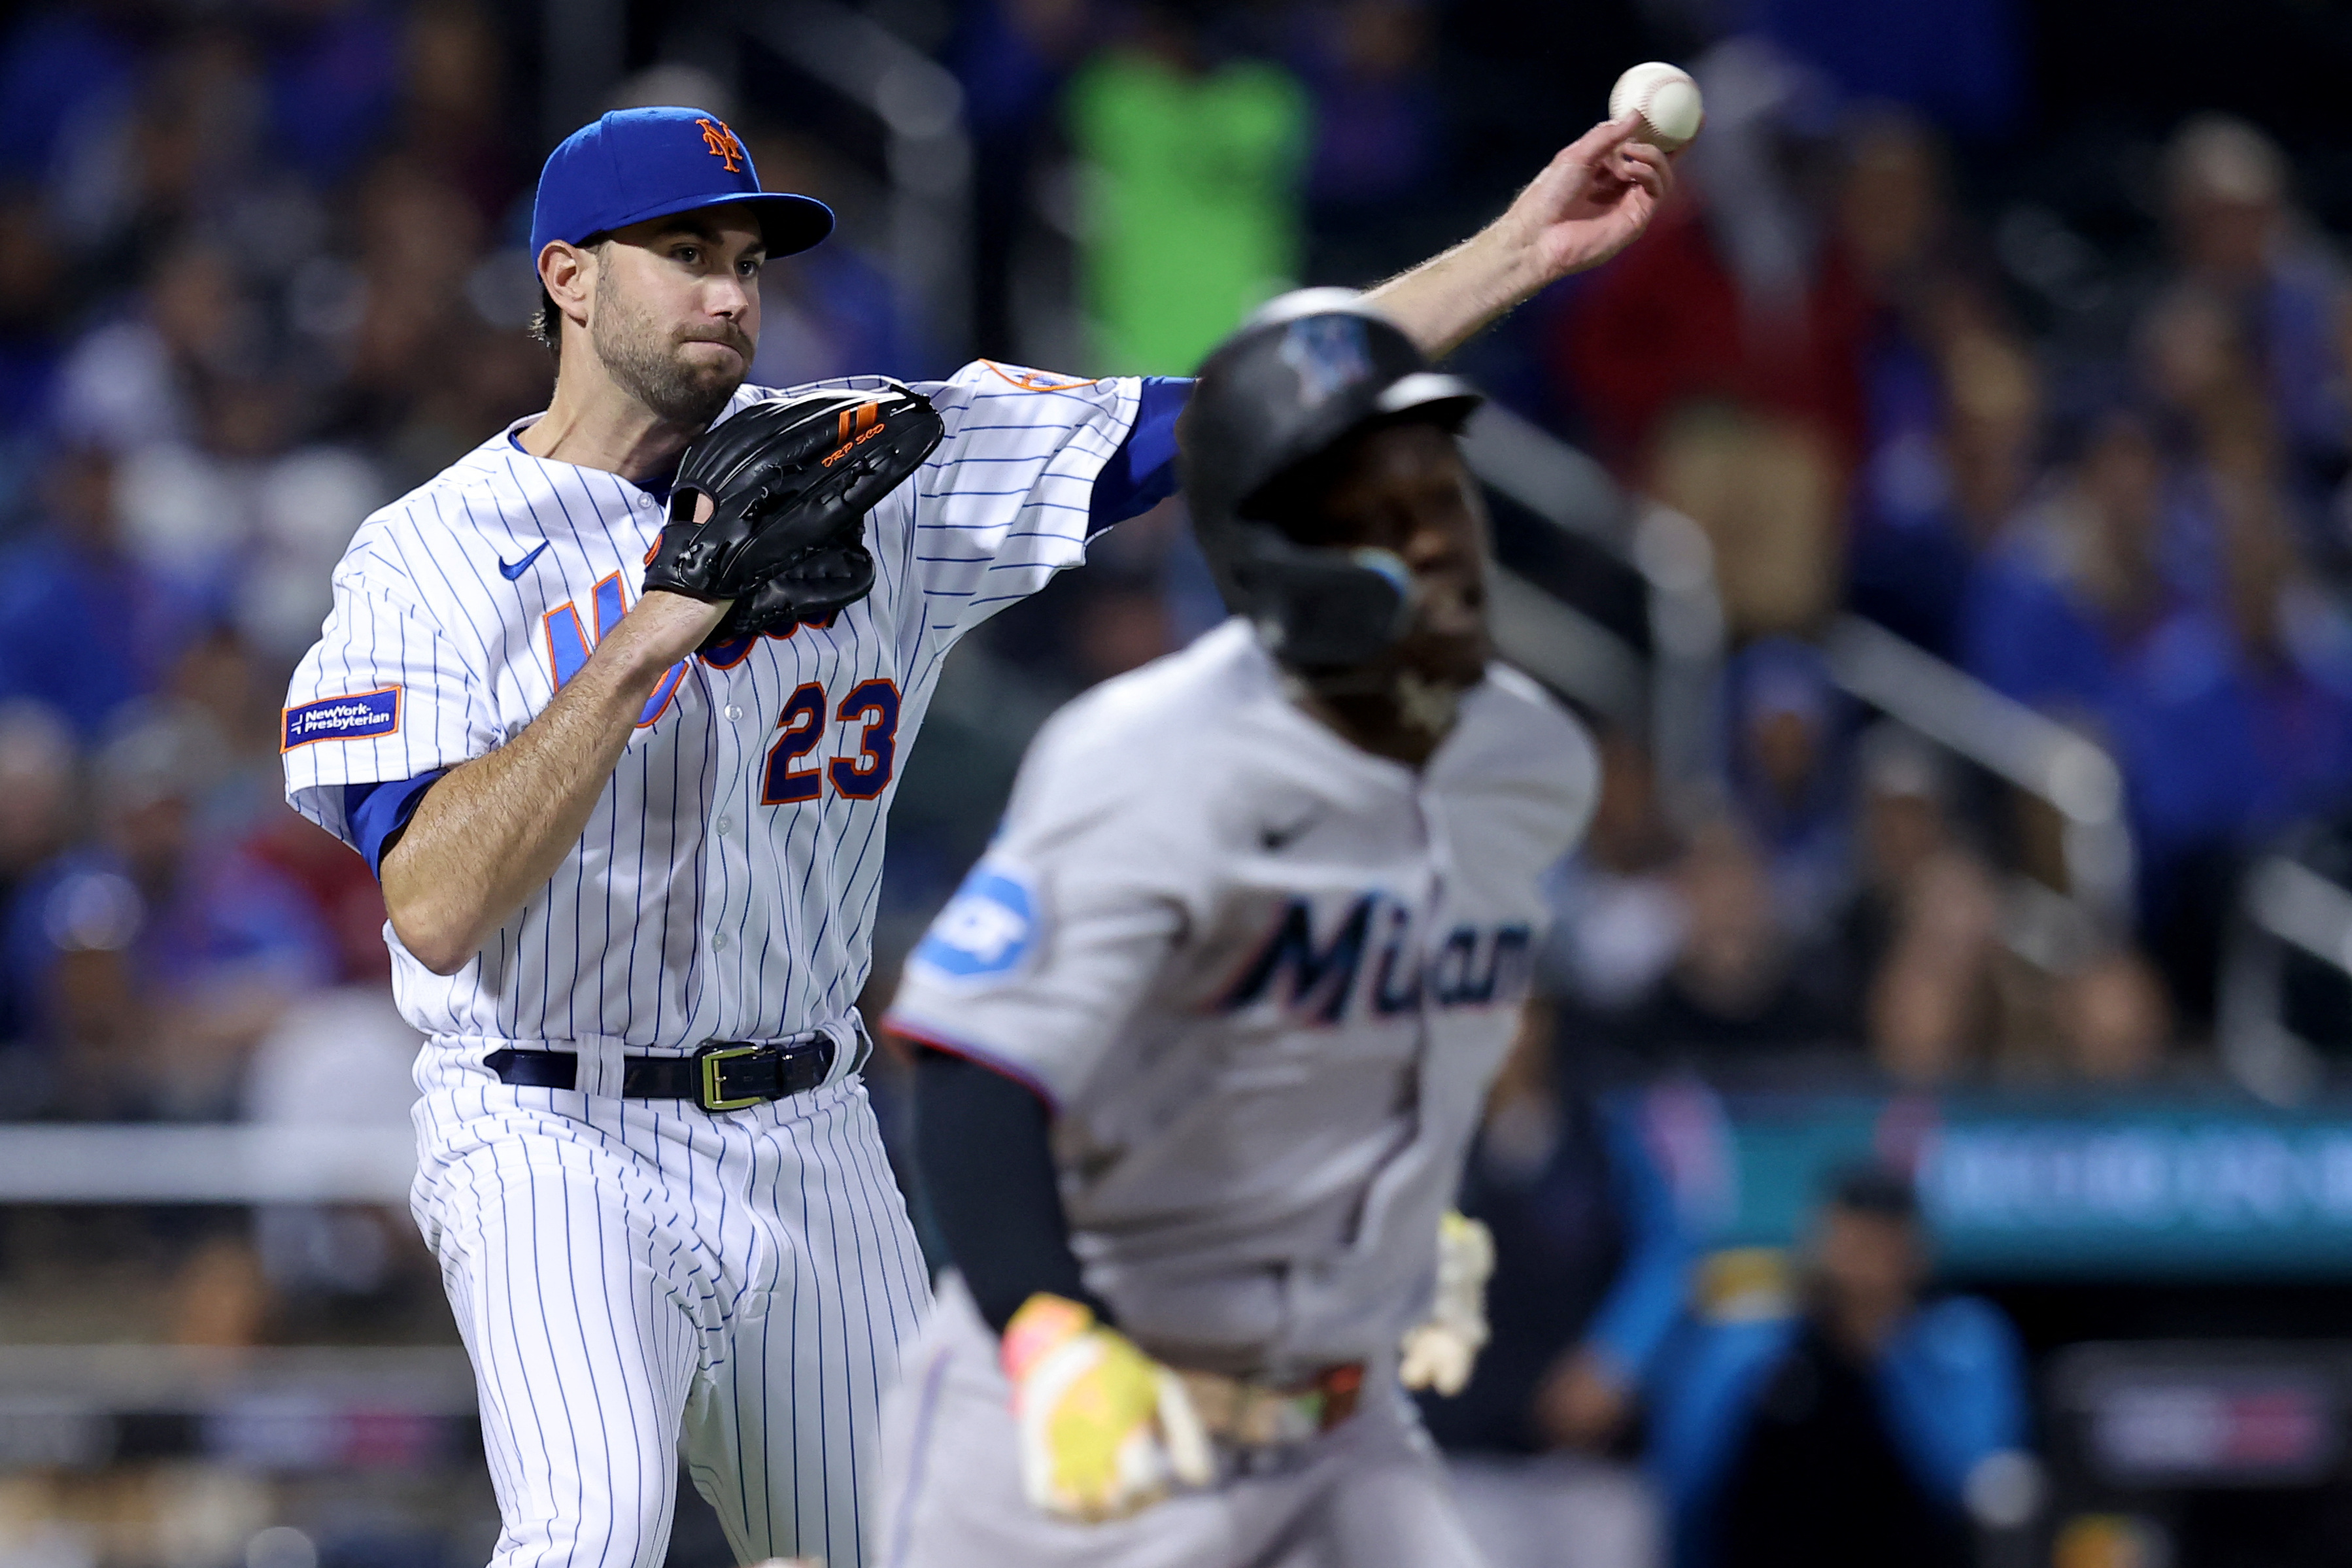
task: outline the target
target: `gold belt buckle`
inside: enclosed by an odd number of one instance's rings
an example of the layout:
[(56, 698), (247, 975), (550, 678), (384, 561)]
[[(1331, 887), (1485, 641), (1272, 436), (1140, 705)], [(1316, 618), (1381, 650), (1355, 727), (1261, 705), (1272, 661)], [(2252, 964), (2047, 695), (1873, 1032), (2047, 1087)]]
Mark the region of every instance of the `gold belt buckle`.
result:
[(720, 1098), (719, 1064), (725, 1060), (756, 1054), (764, 1047), (757, 1045), (738, 1044), (722, 1047), (705, 1047), (696, 1054), (700, 1067), (700, 1106), (707, 1111), (729, 1111), (767, 1102), (768, 1097), (757, 1094), (730, 1100)]

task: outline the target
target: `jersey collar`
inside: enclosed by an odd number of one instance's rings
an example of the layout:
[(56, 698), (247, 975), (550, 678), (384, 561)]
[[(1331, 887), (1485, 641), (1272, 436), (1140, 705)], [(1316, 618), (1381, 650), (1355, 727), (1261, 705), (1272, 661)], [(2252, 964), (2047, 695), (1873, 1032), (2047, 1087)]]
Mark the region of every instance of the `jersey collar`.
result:
[[(677, 478), (677, 468), (674, 464), (664, 475), (641, 480), (632, 479), (610, 470), (596, 470), (608, 473), (645, 493), (666, 510)], [(504, 431), (504, 440), (513, 450), (536, 462), (560, 464), (560, 460), (541, 458), (529, 452), (520, 442), (520, 434), (545, 416), (543, 411), (514, 420)], [(579, 465), (561, 464), (560, 466), (575, 467)]]

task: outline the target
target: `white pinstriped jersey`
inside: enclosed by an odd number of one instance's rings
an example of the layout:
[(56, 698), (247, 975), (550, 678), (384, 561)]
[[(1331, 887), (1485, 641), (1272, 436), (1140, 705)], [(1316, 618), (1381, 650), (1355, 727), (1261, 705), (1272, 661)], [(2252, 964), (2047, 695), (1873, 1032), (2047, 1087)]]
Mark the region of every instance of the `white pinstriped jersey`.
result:
[[(1135, 380), (1066, 381), (982, 362), (924, 390), (942, 415), (945, 439), (917, 476), (874, 509), (866, 538), (877, 563), (875, 591), (833, 622), (680, 663), (658, 687), (575, 852), (454, 977), (432, 974), (388, 931), (398, 1003), (408, 1022), (467, 1060), (506, 1042), (557, 1041), (682, 1051), (709, 1039), (778, 1039), (844, 1019), (866, 978), (888, 804), (947, 651), (960, 634), (1082, 559), (1093, 483), (1137, 417)], [(665, 512), (657, 497), (611, 473), (530, 457), (507, 431), (362, 524), (334, 575), (334, 611), (291, 681), (285, 741), (289, 797), (303, 815), (355, 845), (345, 785), (411, 779), (481, 755), (519, 733), (634, 600)], [(729, 412), (775, 393), (746, 387)]]

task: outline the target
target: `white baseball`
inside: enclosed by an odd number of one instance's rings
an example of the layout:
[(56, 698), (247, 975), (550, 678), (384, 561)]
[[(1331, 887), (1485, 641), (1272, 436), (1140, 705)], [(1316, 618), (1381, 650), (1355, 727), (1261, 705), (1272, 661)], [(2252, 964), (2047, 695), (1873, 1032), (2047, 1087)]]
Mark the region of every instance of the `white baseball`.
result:
[(1681, 150), (1697, 136), (1705, 113), (1698, 86), (1687, 71), (1664, 62), (1648, 62), (1630, 68), (1617, 79), (1609, 100), (1609, 117), (1614, 121), (1628, 112), (1638, 112), (1644, 123), (1639, 138), (1669, 153)]

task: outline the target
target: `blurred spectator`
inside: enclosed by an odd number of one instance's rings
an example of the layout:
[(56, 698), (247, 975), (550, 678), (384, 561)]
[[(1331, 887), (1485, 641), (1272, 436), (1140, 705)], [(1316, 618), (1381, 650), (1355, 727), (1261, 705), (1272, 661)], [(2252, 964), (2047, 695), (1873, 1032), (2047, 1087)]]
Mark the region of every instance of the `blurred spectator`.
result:
[(1994, 1038), (1998, 908), (1993, 872), (1961, 839), (1952, 817), (1956, 784), (1948, 761), (1938, 749), (1889, 720), (1865, 733), (1857, 750), (1860, 793), (1855, 883), (1836, 923), (1843, 966), (1862, 996), (1864, 1026), (1880, 1067), (1900, 1081), (1939, 1084), (1977, 1062)]
[(265, 13), (264, 40), (270, 140), (274, 155), (314, 183), (329, 184), (352, 173), (384, 133), (399, 99), (404, 58), (403, 24), (398, 8), (383, 0), (299, 0), (299, 4), (277, 5)]
[(282, 1126), (405, 1126), (417, 1093), (410, 1074), (421, 1037), (398, 1014), (385, 990), (372, 986), (324, 988), (287, 1009), (257, 1045), (247, 1070), (240, 1106), (245, 1118), (257, 1122)]
[(0, 179), (62, 184), (69, 181), (100, 128), (117, 119), (129, 104), (140, 59), (144, 5), (137, 0), (96, 0), (70, 6), (28, 7), (17, 13), (0, 48)]
[[(279, 1127), (405, 1127), (416, 1090), (410, 1076), (420, 1037), (402, 1020), (383, 986), (369, 985), (321, 991), (293, 1003), (257, 1045), (247, 1073), (241, 1109), (250, 1121)], [(395, 1245), (414, 1233), (405, 1216), (362, 1205), (286, 1205), (262, 1207), (255, 1215), (255, 1241), (266, 1279), (279, 1292), (360, 1296), (383, 1289), (403, 1256), (423, 1261), (416, 1250)]]
[[(251, 521), (236, 571), (229, 613), (247, 639), (273, 663), (291, 664), (313, 642), (331, 604), (331, 571), (362, 521), (391, 498), (384, 477), (374, 463), (349, 446), (308, 445), (253, 465), (243, 476), (244, 510)], [(499, 426), (494, 417), (480, 427), (485, 436)]]
[[(5, 903), (31, 871), (61, 849), (79, 826), (79, 757), (72, 732), (52, 707), (28, 700), (0, 701), (0, 903)], [(15, 1031), (0, 1030), (0, 1038), (13, 1037)]]
[(79, 249), (145, 260), (181, 233), (218, 220), (255, 189), (266, 150), (275, 153), (267, 82), (258, 39), (215, 12), (184, 19), (140, 65), (132, 95), (102, 121), (78, 127), (85, 138), (70, 148), (71, 164), (53, 187), (53, 205)]
[(1183, 515), (1175, 504), (1166, 503), (1089, 543), (1087, 571), (1077, 578), (1078, 603), (1069, 615), (1063, 657), (1071, 678), (1084, 685), (1091, 685), (1140, 666), (1179, 647), (1169, 596), (1162, 588), (1173, 552), (1190, 543)]
[(1862, 349), (1865, 426), (1863, 477), (1856, 499), (1857, 521), (1866, 527), (1884, 512), (1899, 526), (1933, 509), (1945, 488), (1937, 442), (1945, 406), (1938, 357), (1964, 297), (1959, 282), (1960, 226), (1949, 201), (1941, 147), (1927, 126), (1895, 111), (1883, 110), (1856, 115), (1850, 125), (1835, 205), (1838, 237), (1874, 308)]
[(33, 535), (0, 554), (0, 697), (37, 700), (56, 707), (86, 739), (97, 735), (129, 701), (154, 690), (191, 618), (189, 605), (121, 544), (116, 458), (96, 447), (68, 447), (58, 452), (47, 470), (40, 522)]
[[(1093, 19), (1087, 0), (976, 0), (957, 7), (958, 30), (949, 48), (949, 61), (964, 90), (965, 113), (973, 141), (973, 338), (975, 353), (1002, 360), (1019, 360), (1014, 311), (1016, 244), (1032, 196), (1032, 181), (1050, 124), (1049, 107), (1058, 97), (1070, 65), (1077, 57)], [(766, 153), (755, 151), (755, 159), (764, 170)]]
[[(76, 791), (79, 759), (72, 732), (52, 708), (20, 698), (0, 703), (0, 911), (7, 909), (34, 870), (63, 849), (77, 826)], [(10, 1049), (31, 1036), (37, 1022), (14, 987), (0, 985), (0, 1078), (39, 1077), (38, 1068), (17, 1062)], [(21, 1102), (39, 1100), (12, 1089), (0, 1092), (0, 1119), (14, 1113)]]
[(1612, 460), (1639, 468), (1673, 416), (1694, 401), (1724, 400), (1754, 413), (1783, 416), (1816, 430), (1847, 458), (1861, 446), (1863, 416), (1857, 363), (1869, 307), (1850, 258), (1833, 242), (1828, 205), (1832, 109), (1823, 84), (1783, 54), (1754, 40), (1733, 40), (1695, 63), (1709, 112), (1706, 133), (1681, 160), (1682, 195), (1624, 254), (1598, 272), (1559, 323), (1554, 363)]
[(1738, 637), (1812, 635), (1833, 607), (1843, 572), (1841, 558), (1846, 467), (1816, 425), (1782, 415), (1755, 412), (1734, 402), (1687, 403), (1657, 431), (1645, 487), (1655, 499), (1690, 517), (1705, 530), (1714, 551), (1717, 584), (1727, 622)]
[(486, 226), (495, 226), (527, 184), (506, 124), (506, 64), (498, 34), (472, 0), (427, 0), (410, 10), (402, 59), (406, 67), (399, 121), (399, 142), (434, 178), (464, 193)]
[[(411, 158), (393, 154), (376, 163), (358, 190), (354, 215), (358, 289), (342, 377), (352, 405), (350, 416), (364, 427), (386, 432), (395, 449), (414, 446), (418, 416), (452, 383), (452, 351), (467, 347), (463, 330), (470, 324), (463, 289), (483, 237), (481, 221), (462, 193), (437, 179)], [(451, 432), (421, 450), (400, 450), (399, 457), (411, 470), (456, 457), (488, 432)]]
[(1908, 1180), (1874, 1167), (1840, 1176), (1816, 1215), (1808, 1244), (1802, 1297), (1793, 1313), (1705, 1313), (1668, 1358), (1653, 1408), (1652, 1455), (1673, 1509), (1675, 1562), (1684, 1568), (1761, 1564), (1863, 1568), (1970, 1562), (1963, 1496), (1970, 1473), (1986, 1459), (2024, 1445), (2028, 1399), (2021, 1347), (1997, 1308), (1971, 1297), (1924, 1298), (1931, 1260)]
[(1810, 645), (1777, 637), (1753, 644), (1736, 656), (1724, 672), (1727, 774), (1731, 803), (1748, 833), (1767, 857), (1780, 921), (1801, 939), (1819, 938), (1844, 900), (1851, 873), (1850, 801), (1843, 708), (1822, 654)]
[(230, 1348), (249, 1347), (263, 1342), (274, 1302), (254, 1247), (242, 1239), (221, 1236), (201, 1242), (184, 1260), (171, 1283), (170, 1321), (166, 1331), (168, 1342), (184, 1346)]
[(1570, 1017), (1608, 1016), (1642, 1002), (1672, 966), (1685, 937), (1686, 917), (1673, 875), (1676, 839), (1660, 807), (1654, 759), (1644, 744), (1622, 729), (1612, 727), (1599, 735), (1600, 784), (1593, 816), (1582, 843), (1549, 874), (1546, 886), (1554, 919), (1539, 959), (1540, 984)]
[(124, 313), (100, 323), (76, 342), (61, 368), (55, 418), (64, 438), (126, 452), (150, 443), (193, 439), (198, 425), (198, 386), (206, 376), (231, 372), (248, 353), (259, 326), (229, 254), (215, 245), (192, 240), (163, 251), (146, 272), (143, 286)]
[(1076, 656), (1073, 676), (1089, 685), (1135, 668), (1171, 650), (1166, 602), (1154, 584), (1142, 579), (1090, 584), (1079, 605), (1070, 638)]
[(80, 1116), (221, 1116), (231, 1105), (245, 1056), (295, 997), (323, 983), (331, 971), (316, 913), (298, 889), (256, 861), (196, 832), (198, 801), (219, 767), (218, 740), (200, 716), (161, 710), (142, 717), (103, 747), (95, 763), (95, 791), (102, 832), (98, 843), (68, 850), (26, 881), (7, 917), (5, 977), (52, 1057), (58, 1108)]
[(1192, 0), (1143, 0), (1128, 37), (1080, 68), (1067, 89), (1071, 140), (1085, 170), (1083, 267), (1098, 371), (1186, 374), (1249, 309), (1288, 286), (1300, 273), (1300, 184), (1310, 145), (1311, 114), (1305, 90), (1285, 69), (1261, 59), (1217, 59)]
[(389, 985), (392, 963), (384, 935), (385, 911), (380, 886), (363, 858), (288, 808), (282, 806), (267, 814), (244, 847), (247, 854), (302, 891), (320, 920), (323, 937), (333, 955), (332, 978), (345, 985)]
[(1999, 901), (1991, 873), (1974, 855), (1946, 847), (1927, 855), (1904, 881), (1887, 949), (1869, 982), (1866, 1026), (1878, 1065), (1897, 1080), (1913, 1085), (1941, 1085), (1980, 1062), (1996, 1037), (1995, 963), (1999, 954)]
[(2060, 984), (2055, 1010), (2060, 1039), (2074, 1076), (2089, 1083), (2122, 1085), (2148, 1081), (2162, 1071), (2173, 1033), (2173, 1018), (2163, 981), (2144, 957), (2131, 952), (2111, 952), (2083, 965)]
[(1832, 965), (1811, 962), (1779, 916), (1767, 866), (1748, 837), (1735, 824), (1718, 820), (1696, 833), (1675, 868), (1675, 882), (1687, 924), (1675, 964), (1643, 1001), (1619, 1016), (1614, 1026), (1621, 1041), (1636, 1047), (1696, 1054), (1701, 1061), (1726, 1067), (1767, 1062), (1790, 1051), (1841, 1044), (1852, 1026)]
[(0, 508), (5, 508), (32, 467), (32, 440), (46, 426), (66, 344), (65, 325), (68, 311), (64, 254), (57, 244), (52, 223), (28, 189), (0, 186)]
[(2034, 479), (2040, 410), (2038, 379), (2031, 357), (2021, 346), (1993, 332), (1971, 329), (1949, 340), (1935, 365), (1932, 415), (1892, 434), (1874, 448), (1862, 479), (1849, 565), (1848, 599), (1853, 608), (1943, 658), (1959, 653), (1960, 622), (1975, 559), (2004, 531)]
[(371, 444), (381, 472), (381, 494), (395, 495), (427, 478), (504, 427), (545, 407), (553, 380), (547, 352), (519, 331), (488, 331), (458, 317), (433, 353), (446, 363), (448, 371), (411, 401), (387, 400), (379, 416), (360, 427), (369, 435), (388, 425), (389, 435)]
[(2289, 464), (2288, 480), (2298, 494), (2315, 500), (2345, 475), (2352, 406), (2347, 396), (2343, 333), (2344, 284), (2339, 265), (2309, 235), (2290, 205), (2286, 162), (2275, 143), (2253, 126), (2227, 115), (2206, 114), (2182, 124), (2166, 153), (2166, 193), (2174, 258), (2171, 301), (2200, 300), (2218, 310), (2246, 346), (2258, 384), (2275, 416)]
[(1716, 546), (1718, 581), (1735, 632), (1806, 631), (1830, 605), (1840, 574), (1836, 556), (1847, 479), (1865, 440), (1861, 357), (1873, 310), (1858, 273), (1829, 221), (1832, 111), (1823, 83), (1765, 43), (1735, 38), (1696, 63), (1709, 111), (1707, 132), (1681, 161), (1685, 195), (1660, 215), (1644, 236), (1570, 297), (1549, 345), (1559, 404), (1579, 410), (1608, 461), (1705, 526)]
[(1949, 760), (1941, 750), (1894, 721), (1882, 721), (1862, 736), (1855, 749), (1859, 805), (1856, 825), (1856, 875), (1851, 894), (1839, 918), (1839, 942), (1856, 974), (1875, 974), (1892, 945), (1910, 886), (1934, 856), (1957, 847), (1953, 814), (1956, 783)]
[(2183, 531), (2179, 506), (2168, 494), (2163, 456), (2145, 420), (2129, 411), (2111, 411), (2094, 422), (2080, 451), (2050, 497), (2018, 518), (1980, 563), (1962, 611), (1960, 644), (1964, 666), (2006, 695), (2071, 716), (2102, 722), (2115, 710), (2124, 664), (2183, 596), (2168, 574), (2167, 546)]
[(1539, 1004), (1530, 1007), (1514, 1052), (1490, 1098), (1485, 1124), (1466, 1171), (1461, 1208), (1493, 1229), (1498, 1261), (1486, 1298), (1493, 1335), (1460, 1395), (1423, 1401), (1428, 1429), (1445, 1450), (1466, 1521), (1493, 1568), (1647, 1568), (1663, 1561), (1661, 1520), (1643, 1483), (1614, 1458), (1634, 1424), (1638, 1396), (1683, 1310), (1692, 1246), (1664, 1167), (1649, 1147), (1643, 1094), (1601, 1094), (1579, 1068), (1582, 1045)]
[(238, 583), (243, 556), (256, 531), (255, 500), (260, 479), (290, 442), (295, 411), (293, 388), (271, 379), (241, 375), (208, 379), (204, 385), (192, 441), (155, 440), (125, 451), (119, 460), (121, 542), (124, 549), (191, 608), (212, 616), (227, 615), (245, 584)]
[(1426, 206), (1425, 188), (1440, 169), (1441, 132), (1431, 46), (1432, 20), (1426, 0), (1324, 0), (1300, 7), (1290, 19), (1292, 45), (1288, 54), (1314, 100), (1315, 139), (1306, 182), (1313, 235), (1310, 277), (1354, 287), (1393, 272), (1445, 242), (1428, 243), (1410, 215)]
[(278, 663), (259, 658), (252, 644), (232, 627), (220, 625), (190, 640), (166, 676), (162, 695), (176, 716), (203, 733), (211, 771), (196, 797), (198, 827), (206, 837), (241, 837), (257, 823), (283, 809), (283, 777), (277, 722), (283, 699)]
[(1992, 1072), (2010, 1079), (2064, 1078), (2108, 1084), (2146, 1080), (2162, 1070), (2174, 1029), (2162, 980), (2139, 952), (2106, 943), (2076, 910), (2048, 893), (2002, 889), (1996, 871), (1967, 839), (1953, 817), (1957, 784), (1948, 758), (1916, 735), (1887, 721), (1865, 735), (1861, 747), (1860, 876), (1838, 925), (1844, 965), (1863, 990), (1864, 1027), (1879, 1068), (1900, 1083), (1934, 1088)]
[(2221, 516), (2220, 603), (2184, 605), (2155, 630), (2127, 670), (2108, 723), (2126, 773), (2141, 861), (2144, 922), (2184, 1005), (2200, 1015), (2210, 1013), (2221, 921), (2242, 858), (2296, 821), (2336, 809), (2352, 784), (2352, 624), (2340, 603), (2321, 593), (2301, 567), (2284, 521), (2260, 494), (2242, 498)]

